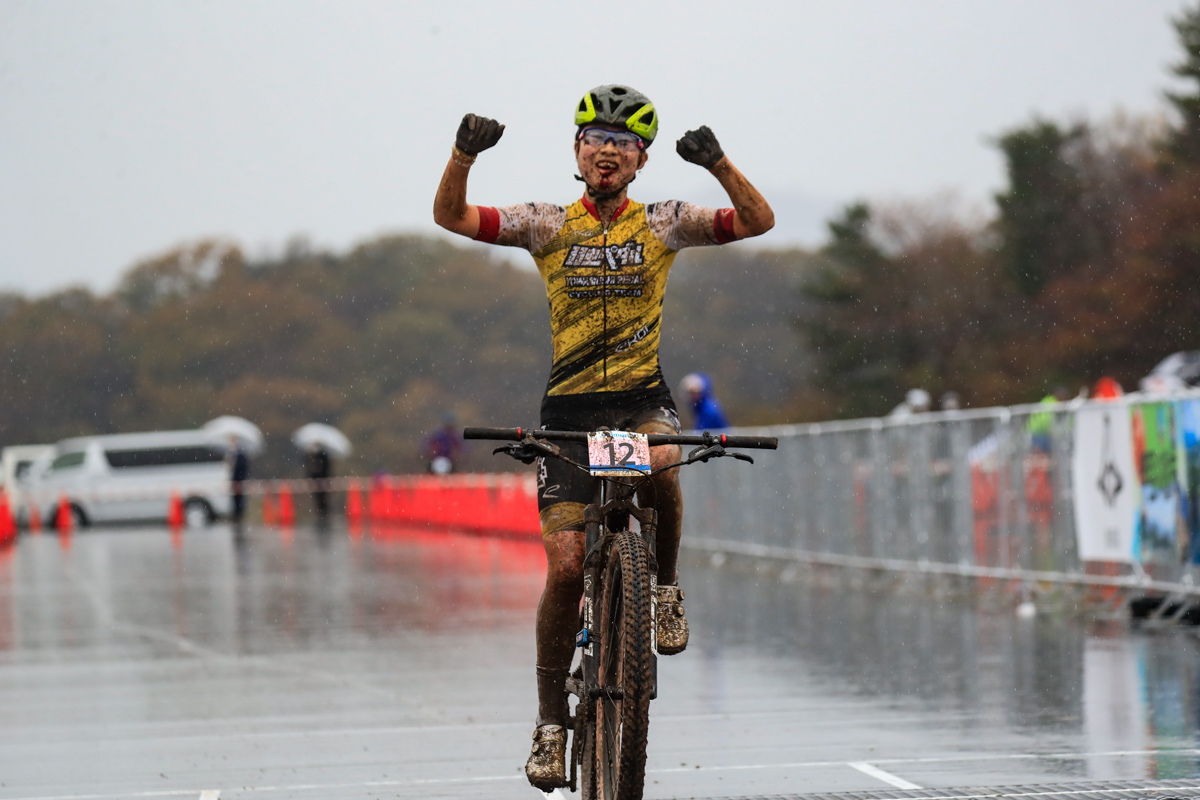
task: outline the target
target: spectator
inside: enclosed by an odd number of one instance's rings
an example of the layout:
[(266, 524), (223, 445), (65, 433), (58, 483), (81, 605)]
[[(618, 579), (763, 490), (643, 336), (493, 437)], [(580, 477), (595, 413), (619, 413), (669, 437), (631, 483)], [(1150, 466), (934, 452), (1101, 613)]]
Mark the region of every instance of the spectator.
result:
[(326, 449), (319, 444), (315, 443), (308, 448), (305, 457), (305, 474), (308, 479), (316, 482), (312, 493), (315, 509), (319, 522), (323, 523), (327, 521), (328, 515), (328, 480), (332, 475), (332, 461)]
[(464, 444), (456, 425), (455, 415), (448, 411), (442, 418), (441, 427), (431, 433), (424, 441), (421, 454), (426, 461), (429, 472), (440, 475), (452, 473), (457, 466), (457, 462), (464, 451)]
[(1113, 378), (1109, 376), (1104, 376), (1097, 381), (1092, 392), (1092, 397), (1097, 400), (1107, 401), (1120, 398), (1124, 393), (1122, 388), (1118, 382)]
[(888, 416), (894, 418), (903, 418), (915, 414), (929, 412), (932, 400), (930, 394), (924, 389), (916, 388), (910, 390), (906, 393), (905, 400), (891, 411)]
[(1069, 391), (1063, 384), (1055, 387), (1052, 393), (1044, 397), (1038, 404), (1046, 408), (1030, 415), (1026, 428), (1030, 436), (1032, 450), (1037, 453), (1050, 454), (1052, 450), (1052, 438), (1054, 421), (1055, 417), (1053, 408), (1072, 399)]
[(231, 514), (231, 519), (235, 526), (240, 527), (244, 519), (245, 505), (243, 484), (249, 477), (249, 458), (244, 445), (238, 437), (231, 434), (228, 438), (228, 447), (226, 453), (226, 461), (230, 468), (230, 483), (232, 505)]
[(958, 393), (954, 391), (947, 391), (940, 397), (939, 404), (942, 411), (953, 411), (962, 409), (961, 399)]
[(688, 396), (694, 417), (693, 427), (697, 430), (712, 431), (728, 428), (729, 423), (719, 403), (713, 394), (711, 379), (705, 373), (690, 373), (682, 379), (682, 387)]

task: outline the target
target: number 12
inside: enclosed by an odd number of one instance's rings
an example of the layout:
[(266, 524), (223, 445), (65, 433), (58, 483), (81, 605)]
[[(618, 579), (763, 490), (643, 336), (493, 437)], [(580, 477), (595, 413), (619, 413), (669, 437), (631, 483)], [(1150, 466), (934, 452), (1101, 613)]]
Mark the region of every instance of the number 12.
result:
[[(611, 466), (627, 467), (634, 466), (630, 462), (630, 458), (634, 455), (635, 449), (633, 445), (627, 442), (622, 442), (616, 443), (609, 441), (606, 446), (609, 452)], [(618, 463), (615, 446), (620, 446), (623, 450), (623, 456)]]

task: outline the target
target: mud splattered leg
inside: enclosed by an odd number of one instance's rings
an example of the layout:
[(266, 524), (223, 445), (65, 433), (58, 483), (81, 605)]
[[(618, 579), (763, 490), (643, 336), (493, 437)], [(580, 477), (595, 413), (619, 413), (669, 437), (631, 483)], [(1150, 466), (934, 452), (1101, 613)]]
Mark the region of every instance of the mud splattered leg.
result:
[[(658, 582), (662, 585), (674, 585), (678, 583), (677, 565), (681, 534), (683, 503), (677, 468), (653, 477), (652, 486), (644, 488), (639, 495), (639, 502), (645, 505), (653, 502), (658, 514), (657, 544)], [(651, 458), (652, 467), (656, 470), (662, 466), (679, 462), (682, 453), (678, 446), (652, 447)]]
[(583, 588), (582, 569), (585, 537), (583, 531), (561, 531), (544, 536), (543, 540), (548, 560), (547, 582), (538, 608), (537, 621), (537, 661), (539, 706), (538, 724), (566, 724), (568, 710), (564, 693), (564, 683), (574, 652), (574, 638), (579, 620), (579, 606)]

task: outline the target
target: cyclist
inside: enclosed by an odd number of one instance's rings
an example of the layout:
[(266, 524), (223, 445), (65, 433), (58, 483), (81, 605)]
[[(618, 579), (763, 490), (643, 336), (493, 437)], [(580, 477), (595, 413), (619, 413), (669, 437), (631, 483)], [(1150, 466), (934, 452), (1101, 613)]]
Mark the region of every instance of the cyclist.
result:
[[(528, 249), (546, 285), (551, 317), (554, 362), (540, 412), (545, 429), (594, 430), (600, 426), (650, 433), (679, 433), (679, 419), (658, 361), (662, 301), (668, 273), (677, 251), (689, 246), (721, 244), (764, 233), (775, 224), (770, 205), (725, 156), (714, 134), (705, 126), (688, 132), (676, 143), (679, 156), (708, 170), (726, 190), (733, 207), (717, 210), (677, 201), (643, 204), (628, 199), (626, 189), (646, 163), (660, 124), (655, 107), (646, 96), (628, 86), (604, 85), (585, 93), (574, 112), (577, 179), (587, 184), (583, 196), (567, 207), (538, 202), (499, 208), (471, 205), (466, 200), (467, 176), (479, 153), (497, 144), (505, 127), (494, 120), (469, 114), (463, 118), (434, 202), (434, 221), (450, 231), (480, 241)], [(526, 774), (533, 785), (545, 792), (565, 785), (566, 705), (564, 684), (573, 654), (581, 594), (584, 547), (583, 509), (591, 500), (591, 478), (552, 458), (538, 462), (538, 505), (549, 573), (537, 616), (537, 674), (539, 712)], [(655, 476), (640, 499), (658, 511), (658, 650), (668, 656), (686, 648), (688, 633), (676, 568), (683, 503), (675, 470)], [(678, 446), (652, 448), (651, 462), (654, 469), (680, 460)], [(564, 447), (565, 454), (583, 463), (587, 448)]]

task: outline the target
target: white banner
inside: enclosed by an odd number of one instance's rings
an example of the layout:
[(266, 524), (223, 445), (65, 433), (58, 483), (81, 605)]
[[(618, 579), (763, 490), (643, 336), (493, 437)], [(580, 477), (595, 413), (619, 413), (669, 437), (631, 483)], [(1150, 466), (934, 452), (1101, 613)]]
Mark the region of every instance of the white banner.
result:
[(1133, 562), (1137, 559), (1134, 550), (1134, 536), (1138, 510), (1138, 479), (1134, 462), (1132, 425), (1129, 409), (1122, 404), (1096, 404), (1079, 409), (1075, 421), (1075, 447), (1072, 473), (1078, 554), (1081, 560)]

